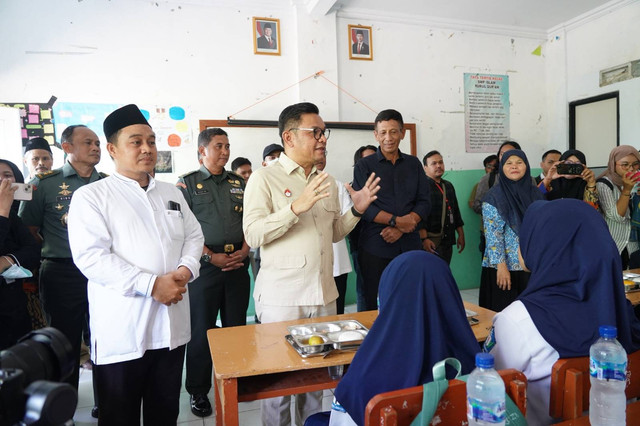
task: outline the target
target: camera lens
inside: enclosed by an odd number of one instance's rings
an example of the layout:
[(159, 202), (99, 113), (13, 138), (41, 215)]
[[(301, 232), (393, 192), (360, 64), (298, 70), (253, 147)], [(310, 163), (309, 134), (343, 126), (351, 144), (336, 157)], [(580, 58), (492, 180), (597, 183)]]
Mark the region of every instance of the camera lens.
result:
[(49, 327), (28, 333), (17, 344), (5, 350), (0, 353), (0, 367), (4, 369), (18, 369), (23, 371), (25, 384), (38, 380), (45, 380), (60, 381), (69, 376), (73, 370), (72, 348), (65, 336), (59, 330)]

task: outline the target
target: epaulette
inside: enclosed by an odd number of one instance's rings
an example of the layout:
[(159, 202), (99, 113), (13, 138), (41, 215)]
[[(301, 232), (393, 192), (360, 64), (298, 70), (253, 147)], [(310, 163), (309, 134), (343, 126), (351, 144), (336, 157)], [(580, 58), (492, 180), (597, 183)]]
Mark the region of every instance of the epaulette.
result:
[(190, 172), (189, 172), (179, 176), (179, 178), (184, 178), (199, 172), (199, 170), (195, 170)]
[(228, 174), (235, 178), (242, 179), (240, 180), (244, 181), (244, 178), (238, 174), (232, 171), (227, 171)]
[(54, 170), (50, 170), (46, 172), (38, 174), (36, 174), (36, 179), (37, 177), (40, 181), (41, 180), (54, 176), (58, 174), (63, 170), (61, 169), (56, 169)]
[(103, 172), (98, 172), (98, 173), (101, 178), (105, 178), (110, 176), (109, 175)]
[(228, 182), (230, 183), (234, 186), (240, 186), (245, 185), (246, 187), (246, 184), (243, 177), (232, 171), (227, 171), (228, 176), (227, 177)]

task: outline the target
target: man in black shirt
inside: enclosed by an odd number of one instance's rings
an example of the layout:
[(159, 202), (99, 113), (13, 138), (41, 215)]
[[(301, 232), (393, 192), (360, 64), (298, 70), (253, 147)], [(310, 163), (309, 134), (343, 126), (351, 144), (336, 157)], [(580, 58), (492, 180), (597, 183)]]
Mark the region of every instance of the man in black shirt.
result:
[(400, 152), (399, 145), (405, 134), (402, 116), (397, 110), (386, 110), (379, 113), (375, 120), (374, 135), (380, 145), (376, 153), (362, 159), (355, 164), (353, 186), (355, 190), (361, 189), (372, 172), (382, 179), (377, 198), (364, 213), (361, 221), (362, 225), (359, 241), (359, 261), (363, 277), (364, 285), (365, 310), (377, 309), (377, 298), (379, 281), (384, 269), (396, 256), (407, 251), (418, 250), (422, 248), (416, 225), (429, 215), (430, 201), (427, 180), (419, 160), (416, 157)]
[[(465, 246), (463, 224), (455, 191), (451, 182), (442, 179), (445, 169), (444, 161), (440, 153), (434, 150), (426, 154), (423, 159), (424, 169), (428, 180), (431, 197), (431, 210), (427, 219), (421, 224), (424, 228), (419, 230), (424, 250), (441, 256), (449, 265), (452, 257), (452, 248), (455, 243), (460, 254)], [(455, 237), (456, 230), (458, 235), (457, 241)]]

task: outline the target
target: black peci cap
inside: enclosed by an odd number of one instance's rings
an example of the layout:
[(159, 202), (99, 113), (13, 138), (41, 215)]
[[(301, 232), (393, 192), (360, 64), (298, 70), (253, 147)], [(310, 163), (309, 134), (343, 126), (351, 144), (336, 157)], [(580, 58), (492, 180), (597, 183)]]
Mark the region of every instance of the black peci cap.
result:
[(25, 146), (25, 153), (31, 150), (38, 149), (46, 150), (50, 153), (52, 153), (50, 146), (47, 140), (41, 137), (35, 137), (37, 138), (30, 139)]
[(103, 129), (107, 140), (109, 140), (111, 136), (121, 129), (131, 125), (140, 124), (148, 125), (151, 127), (139, 108), (133, 104), (129, 104), (114, 111), (105, 118), (103, 125)]

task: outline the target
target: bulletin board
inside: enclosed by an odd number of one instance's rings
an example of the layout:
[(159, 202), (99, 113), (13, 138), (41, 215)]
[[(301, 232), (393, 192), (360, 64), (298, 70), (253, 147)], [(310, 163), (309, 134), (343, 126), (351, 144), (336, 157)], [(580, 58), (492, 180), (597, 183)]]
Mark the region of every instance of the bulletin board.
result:
[(569, 148), (582, 151), (585, 155), (589, 168), (607, 167), (608, 158), (612, 149), (619, 145), (619, 91), (609, 93), (576, 101), (570, 103), (569, 126)]

